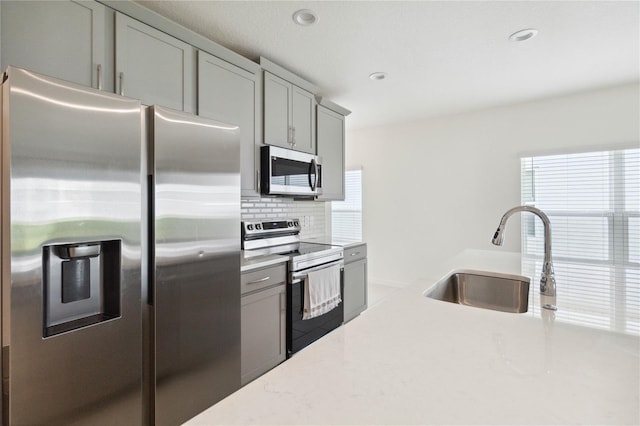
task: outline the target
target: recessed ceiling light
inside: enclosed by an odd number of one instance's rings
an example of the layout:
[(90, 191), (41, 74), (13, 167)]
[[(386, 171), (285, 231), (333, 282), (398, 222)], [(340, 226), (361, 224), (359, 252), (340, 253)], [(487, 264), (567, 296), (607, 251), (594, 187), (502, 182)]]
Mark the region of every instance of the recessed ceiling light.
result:
[(531, 28), (530, 29), (526, 29), (520, 30), (514, 33), (509, 36), (509, 41), (520, 42), (528, 40), (532, 38), (538, 34), (538, 30)]
[(375, 72), (369, 75), (369, 77), (370, 79), (375, 81), (384, 80), (387, 76), (387, 74), (383, 72)]
[(303, 9), (295, 12), (292, 17), (294, 22), (299, 25), (306, 26), (312, 25), (318, 21), (318, 16), (311, 10), (307, 9)]

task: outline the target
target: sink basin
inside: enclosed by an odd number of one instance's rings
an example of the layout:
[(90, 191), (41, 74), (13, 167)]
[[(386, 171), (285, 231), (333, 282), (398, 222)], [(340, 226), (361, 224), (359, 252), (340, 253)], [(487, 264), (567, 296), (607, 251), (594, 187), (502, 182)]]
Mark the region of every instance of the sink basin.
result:
[(524, 276), (468, 270), (458, 270), (451, 273), (425, 292), (425, 296), (434, 299), (463, 305), (512, 313), (523, 313), (528, 311), (528, 298), (530, 278)]

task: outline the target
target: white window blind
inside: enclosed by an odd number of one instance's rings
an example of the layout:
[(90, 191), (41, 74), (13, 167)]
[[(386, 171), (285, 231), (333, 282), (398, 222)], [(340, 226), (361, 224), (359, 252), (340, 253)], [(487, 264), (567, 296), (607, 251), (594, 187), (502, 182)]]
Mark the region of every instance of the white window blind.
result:
[(332, 237), (335, 239), (351, 241), (362, 241), (362, 170), (345, 171), (345, 201), (334, 201), (331, 203), (332, 231)]
[[(540, 208), (550, 217), (552, 231), (552, 252), (557, 284), (557, 319), (632, 334), (640, 334), (640, 149), (621, 150), (522, 158), (521, 165), (522, 203)], [(539, 290), (538, 282), (542, 266), (544, 247), (542, 222), (534, 215), (522, 214), (522, 271), (533, 278), (530, 297), (533, 304), (532, 315), (540, 315)]]

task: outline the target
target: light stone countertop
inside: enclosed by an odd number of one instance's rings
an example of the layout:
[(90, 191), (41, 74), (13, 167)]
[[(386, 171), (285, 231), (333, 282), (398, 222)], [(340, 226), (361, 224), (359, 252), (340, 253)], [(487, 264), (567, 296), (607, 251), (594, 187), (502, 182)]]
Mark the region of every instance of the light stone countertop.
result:
[(327, 424), (492, 424), (638, 424), (640, 420), (640, 338), (563, 323), (555, 320), (552, 311), (544, 318), (479, 309), (430, 299), (423, 296), (424, 291), (453, 269), (472, 269), (519, 274), (520, 255), (499, 250), (491, 251), (468, 250), (453, 258), (424, 279), (394, 293), (356, 318), (303, 350), (285, 362), (189, 421), (187, 425), (242, 424)]

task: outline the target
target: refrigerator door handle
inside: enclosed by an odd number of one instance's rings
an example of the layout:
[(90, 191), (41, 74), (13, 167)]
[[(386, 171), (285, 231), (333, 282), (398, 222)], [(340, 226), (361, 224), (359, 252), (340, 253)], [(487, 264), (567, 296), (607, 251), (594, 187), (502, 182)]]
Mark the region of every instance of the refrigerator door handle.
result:
[[(149, 257), (147, 260), (147, 304), (153, 307), (155, 296), (155, 223), (151, 221), (147, 227), (147, 252)], [(147, 200), (147, 217), (151, 218), (155, 217), (155, 210), (154, 197), (148, 195)], [(149, 194), (153, 193), (155, 187), (154, 176), (149, 174), (147, 177), (147, 190)]]

